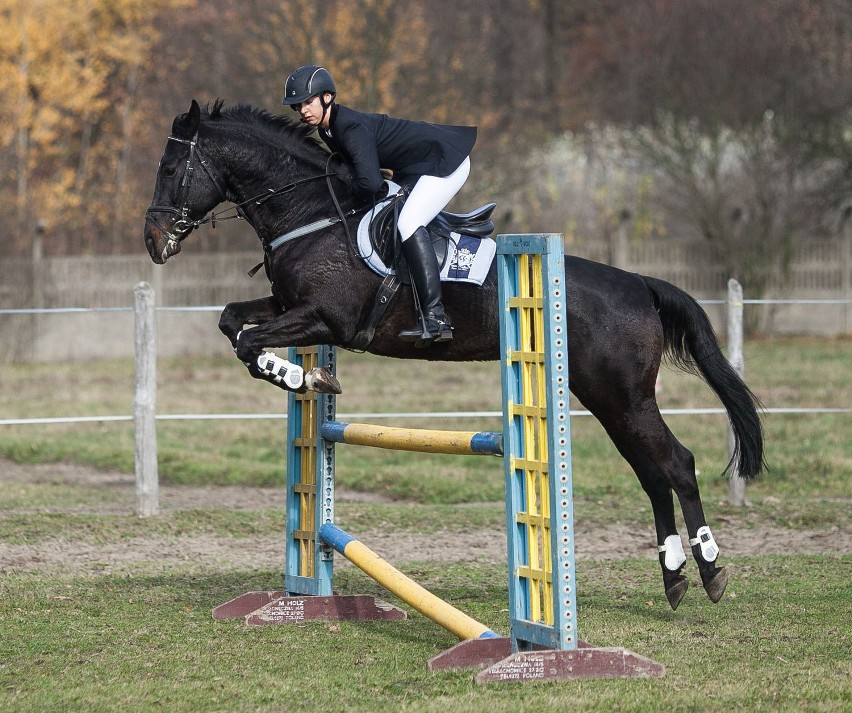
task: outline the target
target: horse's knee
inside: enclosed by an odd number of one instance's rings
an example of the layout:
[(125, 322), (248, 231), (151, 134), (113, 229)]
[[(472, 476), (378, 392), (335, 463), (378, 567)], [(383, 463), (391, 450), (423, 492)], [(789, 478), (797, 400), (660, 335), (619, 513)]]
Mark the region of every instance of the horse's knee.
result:
[(234, 343), (237, 335), (244, 325), (237, 318), (231, 304), (227, 304), (221, 314), (218, 323), (219, 330)]
[(232, 341), (236, 355), (240, 360), (247, 364), (253, 363), (263, 350), (262, 345), (257, 345), (251, 337), (252, 329), (245, 329), (237, 332)]
[(227, 304), (220, 315), (219, 328), (231, 341), (234, 346), (238, 334), (248, 325), (260, 325), (281, 315), (281, 308), (273, 298), (263, 298), (246, 302), (234, 302)]

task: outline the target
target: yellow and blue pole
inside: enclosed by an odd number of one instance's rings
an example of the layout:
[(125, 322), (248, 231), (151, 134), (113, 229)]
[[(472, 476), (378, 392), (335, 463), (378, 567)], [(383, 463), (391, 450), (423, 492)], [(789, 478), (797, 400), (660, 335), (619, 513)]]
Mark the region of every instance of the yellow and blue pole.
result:
[[(333, 519), (334, 493), (334, 444), (324, 442), (319, 432), (320, 424), (335, 417), (336, 402), (333, 394), (322, 394), (309, 391), (303, 394), (291, 392), (288, 397), (287, 443), (286, 548), (284, 590), (288, 596), (330, 596), (333, 592), (333, 557), (318, 539), (316, 532), (321, 522)], [(303, 368), (306, 373), (314, 367), (321, 366), (335, 374), (336, 358), (334, 348), (330, 346), (289, 348), (288, 359)]]
[(326, 521), (319, 530), (320, 539), (342, 555), (393, 594), (436, 623), (463, 640), (474, 639), (501, 638), (496, 633), (422, 587), (395, 568), (359, 541), (332, 523)]
[(536, 645), (565, 651), (578, 648), (577, 629), (570, 427), (567, 296), (562, 235), (555, 234), (498, 235), (497, 249), (503, 391), (503, 403), (510, 625), (513, 650), (532, 650)]
[(502, 444), (502, 433), (494, 432), (469, 432), (403, 428), (357, 423), (330, 421), (321, 425), (321, 435), (327, 441), (397, 450), (460, 455), (503, 455)]

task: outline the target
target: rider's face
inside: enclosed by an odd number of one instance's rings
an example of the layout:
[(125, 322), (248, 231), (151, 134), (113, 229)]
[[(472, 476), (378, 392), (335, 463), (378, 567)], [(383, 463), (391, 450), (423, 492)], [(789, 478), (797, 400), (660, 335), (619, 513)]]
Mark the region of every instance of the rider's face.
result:
[(304, 122), (311, 126), (327, 128), (328, 126), (329, 113), (325, 112), (319, 94), (297, 105), (297, 110)]

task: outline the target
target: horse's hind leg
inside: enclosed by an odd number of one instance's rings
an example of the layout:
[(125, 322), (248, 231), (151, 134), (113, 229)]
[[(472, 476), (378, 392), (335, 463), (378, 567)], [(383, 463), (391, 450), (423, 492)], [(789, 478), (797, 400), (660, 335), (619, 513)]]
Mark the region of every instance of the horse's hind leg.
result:
[(695, 470), (694, 456), (669, 432), (681, 465), (673, 473), (674, 488), (679, 500), (689, 535), (689, 543), (700, 573), (703, 586), (710, 600), (715, 603), (721, 599), (727, 586), (728, 576), (727, 570), (716, 566), (719, 549), (707, 524), (700, 496)]
[[(681, 571), (685, 558), (680, 540), (675, 529), (672, 490), (678, 496), (692, 547), (705, 590), (714, 604), (722, 597), (727, 581), (727, 572), (715, 565), (718, 550), (706, 523), (695, 474), (694, 456), (674, 436), (664, 423), (655, 402), (624, 409), (618, 419), (600, 419), (616, 446), (634, 470), (651, 502), (655, 518), (660, 558), (667, 598), (672, 607), (676, 609), (686, 590), (686, 581)], [(610, 403), (607, 414), (616, 414)], [(705, 542), (701, 541), (703, 536), (710, 538)]]
[(719, 550), (714, 540), (706, 521), (695, 472), (695, 463), (693, 454), (678, 441), (666, 426), (668, 439), (672, 445), (672, 458), (669, 465), (664, 466), (664, 471), (672, 483), (672, 487), (679, 500), (689, 536), (689, 543), (701, 577), (703, 586), (709, 598), (715, 603), (719, 601), (724, 593), (727, 583), (728, 575), (726, 569), (715, 566)]
[(677, 609), (688, 588), (688, 581), (682, 572), (686, 559), (680, 535), (676, 529), (673, 498), (671, 489), (657, 468), (650, 463), (639, 465), (638, 463), (633, 466), (643, 488), (650, 500), (654, 516), (658, 548), (658, 555), (663, 577), (666, 597), (672, 609)]
[(709, 598), (715, 603), (720, 600), (726, 588), (728, 576), (726, 569), (715, 566), (719, 550), (706, 521), (695, 472), (695, 463), (693, 454), (677, 440), (660, 416), (655, 404), (655, 409), (646, 411), (641, 418), (636, 413), (628, 420), (645, 422), (645, 427), (639, 429), (636, 444), (644, 444), (662, 478), (667, 481), (679, 500), (689, 536), (689, 543), (701, 577), (703, 586)]
[(648, 458), (647, 449), (637, 448), (638, 440), (628, 437), (622, 428), (616, 434), (610, 433), (616, 446), (634, 470), (651, 504), (655, 522), (659, 561), (661, 566), (666, 598), (673, 610), (677, 609), (688, 588), (688, 581), (682, 572), (686, 559), (681, 538), (676, 528), (672, 490), (668, 481), (652, 459)]

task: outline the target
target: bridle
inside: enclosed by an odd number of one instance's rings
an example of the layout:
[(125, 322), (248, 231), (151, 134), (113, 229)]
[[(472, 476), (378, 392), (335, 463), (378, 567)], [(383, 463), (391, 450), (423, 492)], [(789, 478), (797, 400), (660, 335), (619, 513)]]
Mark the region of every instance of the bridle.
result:
[[(177, 203), (182, 204), (180, 208), (167, 205), (151, 205), (146, 211), (146, 219), (154, 223), (169, 237), (162, 253), (173, 253), (177, 245), (182, 241), (194, 230), (202, 225), (209, 223), (215, 229), (216, 220), (247, 219), (242, 210), (243, 206), (252, 203), (259, 205), (273, 197), (288, 193), (301, 184), (326, 178), (339, 217), (324, 220), (296, 230), (279, 237), (271, 243), (263, 242), (266, 250), (274, 249), (288, 238), (301, 236), (339, 222), (345, 224), (345, 217), (332, 188), (330, 178), (336, 174), (327, 169), (333, 156), (329, 156), (326, 172), (295, 181), (278, 188), (272, 188), (232, 206), (217, 216), (213, 211), (198, 220), (189, 218), (190, 207), (188, 203), (192, 181), (194, 174), (193, 159), (197, 156), (201, 167), (218, 191), (221, 201), (227, 200), (227, 196), (217, 175), (202, 154), (198, 140), (198, 129), (191, 140), (170, 136), (166, 139), (190, 146), (190, 150), (181, 184), (181, 192)], [(168, 213), (174, 216), (170, 226), (166, 229), (156, 217), (156, 213)], [(354, 214), (358, 210), (350, 210), (349, 215)], [(234, 215), (227, 215), (232, 210)]]
[[(190, 150), (181, 184), (181, 192), (177, 202), (182, 204), (180, 208), (166, 205), (151, 205), (146, 211), (146, 220), (152, 220), (168, 237), (166, 252), (188, 236), (194, 229), (208, 222), (215, 226), (216, 217), (214, 213), (197, 220), (190, 219), (189, 214), (190, 208), (188, 204), (192, 181), (194, 174), (193, 159), (197, 154), (200, 165), (218, 191), (221, 201), (228, 199), (219, 179), (204, 157), (198, 144), (198, 133), (197, 129), (192, 139), (188, 140), (170, 135), (167, 140), (190, 146)], [(169, 213), (174, 215), (171, 225), (166, 230), (155, 216), (156, 213)]]

